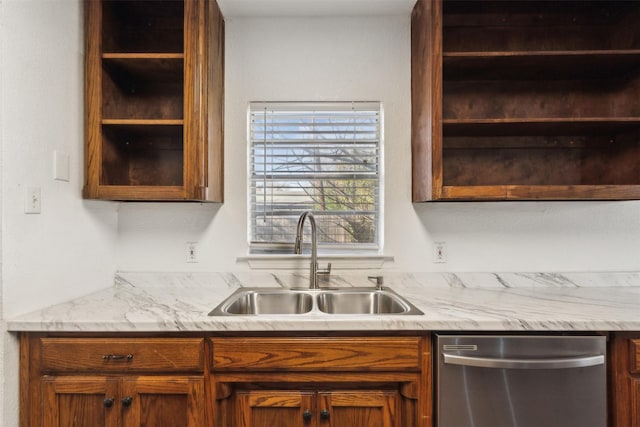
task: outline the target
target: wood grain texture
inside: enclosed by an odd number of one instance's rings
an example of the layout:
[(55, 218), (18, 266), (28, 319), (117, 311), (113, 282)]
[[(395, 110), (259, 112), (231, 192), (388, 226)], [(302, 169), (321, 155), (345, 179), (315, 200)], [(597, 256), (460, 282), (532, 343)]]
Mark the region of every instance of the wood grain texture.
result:
[(636, 332), (614, 333), (609, 340), (608, 356), (608, 367), (609, 389), (608, 395), (609, 415), (609, 426), (614, 427), (640, 427), (640, 370), (638, 364), (640, 357), (640, 333)]
[[(86, 0), (87, 55), (85, 76), (86, 82), (87, 126), (84, 197), (110, 200), (197, 201), (222, 201), (223, 97), (224, 20), (215, 0), (139, 1)], [(146, 135), (131, 135), (131, 126), (147, 126)], [(181, 126), (179, 138), (167, 125)], [(168, 137), (171, 141), (172, 148), (166, 150)], [(137, 142), (131, 142), (132, 136), (137, 136)]]
[(640, 378), (634, 378), (631, 382), (631, 404), (632, 408), (631, 410), (633, 418), (632, 419), (632, 427), (640, 427)]
[(204, 0), (185, 0), (184, 5), (184, 50), (185, 54), (184, 67), (185, 71), (184, 80), (184, 103), (183, 107), (185, 112), (183, 172), (184, 198), (189, 199), (194, 198), (195, 189), (199, 182), (198, 176), (202, 166), (199, 162), (202, 148), (202, 138), (200, 125), (203, 115), (201, 100), (201, 62), (199, 43), (199, 35), (202, 30), (200, 18)]
[[(541, 143), (540, 147), (496, 147), (492, 149), (469, 148), (445, 149), (443, 157), (445, 161), (444, 182), (447, 186), (501, 185), (524, 186), (640, 186), (640, 146), (634, 141), (629, 144), (621, 143), (607, 143), (603, 145), (590, 144), (580, 148), (576, 147), (545, 146)], [(497, 139), (511, 140), (505, 137)]]
[(151, 53), (162, 52), (181, 53), (183, 48), (183, 2), (179, 0), (147, 0), (143, 2), (135, 0), (104, 1), (104, 24), (105, 30), (103, 36), (105, 52), (112, 52)]
[(432, 427), (434, 418), (433, 410), (434, 402), (434, 396), (433, 392), (434, 388), (433, 364), (432, 341), (427, 336), (421, 339), (421, 358), (419, 390), (418, 403), (418, 418), (414, 425), (421, 427)]
[(364, 384), (397, 383), (407, 384), (419, 381), (419, 373), (415, 372), (399, 371), (364, 371), (360, 372), (336, 370), (332, 369), (324, 369), (316, 371), (295, 371), (291, 370), (255, 371), (220, 371), (216, 372), (217, 381), (228, 384), (252, 382), (258, 381), (268, 383), (278, 383), (291, 385), (309, 383), (339, 383)]
[(217, 3), (209, 0), (207, 14), (207, 37), (209, 44), (207, 51), (207, 91), (207, 116), (203, 122), (204, 129), (205, 159), (205, 176), (206, 200), (214, 202), (224, 202), (224, 117), (225, 49), (225, 21)]
[[(302, 370), (287, 358), (294, 354), (275, 354), (275, 367), (261, 370), (243, 368), (212, 371), (213, 363), (204, 363), (202, 357), (213, 361), (219, 342), (233, 348), (238, 338), (212, 337), (207, 334), (189, 334), (190, 338), (173, 335), (121, 337), (116, 334), (68, 334), (50, 336), (46, 334), (26, 333), (21, 336), (21, 409), (21, 427), (41, 426), (46, 416), (46, 426), (170, 427), (233, 426), (249, 425), (255, 427), (280, 425), (273, 420), (315, 427), (341, 426), (358, 427), (387, 426), (390, 418), (392, 427), (432, 427), (425, 423), (423, 394), (430, 396), (430, 386), (422, 381), (426, 378), (422, 370), (431, 368), (429, 336), (380, 337), (336, 336), (302, 336), (291, 338), (249, 337), (238, 339), (250, 344), (260, 342), (295, 352), (310, 351), (302, 355)], [(135, 351), (131, 362), (112, 360), (104, 367), (103, 352), (117, 354), (131, 351)], [(311, 424), (301, 424), (303, 409), (297, 406), (316, 408)], [(193, 349), (195, 343), (204, 356), (182, 357), (178, 348)], [(330, 422), (319, 417), (320, 405), (331, 409)], [(245, 410), (240, 410), (239, 395), (251, 396)], [(104, 408), (104, 398), (114, 397), (114, 407)], [(122, 397), (131, 397), (131, 405), (125, 408), (121, 403)], [(256, 348), (250, 345), (234, 351), (254, 352)], [(285, 369), (278, 368), (278, 358), (285, 361)], [(297, 396), (306, 396), (306, 404), (293, 404), (301, 401)], [(307, 363), (305, 358), (317, 358), (318, 362)], [(133, 368), (126, 363), (141, 363)], [(338, 366), (343, 360), (346, 371)], [(194, 368), (182, 368), (190, 363)]]
[(305, 371), (322, 370), (361, 371), (417, 371), (419, 367), (419, 352), (420, 342), (419, 338), (312, 338), (213, 338), (213, 354), (212, 367), (215, 371), (238, 369), (250, 371), (271, 370)]
[(315, 409), (314, 394), (310, 392), (292, 391), (276, 391), (257, 391), (239, 392), (237, 398), (237, 427), (286, 427), (315, 426), (316, 424), (312, 418), (309, 423), (304, 423), (303, 412), (308, 411), (315, 415)]
[(86, 117), (85, 126), (85, 177), (83, 191), (83, 198), (94, 198), (97, 194), (101, 172), (101, 157), (102, 81), (101, 55), (102, 51), (102, 3), (97, 1), (86, 0), (84, 4), (85, 16), (85, 110)]
[(318, 393), (319, 403), (319, 411), (325, 410), (329, 412), (329, 419), (320, 418), (319, 426), (379, 427), (401, 427), (398, 421), (399, 405), (399, 399), (397, 391), (393, 390), (355, 390), (353, 391), (338, 391), (322, 392)]
[[(636, 101), (640, 96), (640, 31), (636, 25), (640, 12), (640, 4), (633, 2), (549, 2), (453, 1), (422, 3), (418, 1), (412, 19), (412, 79), (426, 82), (427, 67), (440, 60), (441, 80), (432, 80), (433, 93), (413, 84), (414, 136), (427, 122), (419, 118), (428, 110), (438, 112), (433, 105), (442, 107), (438, 119), (432, 113), (430, 127), (441, 130), (440, 147), (431, 146), (432, 163), (420, 163), (425, 156), (413, 150), (413, 171), (414, 201), (423, 200), (608, 200), (638, 199), (640, 182), (640, 104)], [(429, 58), (416, 47), (435, 40), (441, 43), (430, 51), (436, 58)], [(425, 171), (431, 165), (431, 195), (424, 185)], [(427, 20), (429, 8), (439, 6), (443, 9)], [(420, 149), (426, 145), (429, 137), (422, 132)], [(423, 191), (416, 199), (416, 187)], [(431, 35), (435, 27), (441, 34)]]
[[(204, 365), (204, 340), (200, 338), (177, 338), (173, 339), (151, 338), (138, 339), (82, 338), (42, 338), (41, 370), (45, 372), (82, 372), (90, 369), (97, 372), (202, 372)], [(123, 359), (103, 358), (107, 355), (125, 356), (131, 354), (131, 359)]]
[(564, 185), (518, 186), (504, 185), (502, 186), (444, 186), (443, 191), (443, 199), (452, 200), (566, 200), (621, 200), (636, 199), (640, 197), (640, 189), (637, 185), (619, 186), (568, 186)]
[(630, 368), (629, 369), (631, 373), (636, 374), (640, 374), (640, 338), (636, 339), (631, 339), (629, 342), (629, 364)]
[(181, 120), (183, 116), (183, 54), (167, 58), (159, 57), (147, 58), (133, 57), (103, 58), (102, 92), (103, 96), (102, 109), (103, 119), (130, 119)]
[(204, 381), (203, 377), (154, 376), (150, 377), (124, 378), (121, 396), (132, 398), (130, 408), (126, 409), (123, 418), (123, 427), (202, 427), (204, 423), (205, 406), (206, 402), (204, 392)]
[(28, 427), (40, 425), (42, 421), (42, 408), (39, 404), (41, 396), (41, 379), (39, 365), (41, 351), (40, 353), (39, 339), (31, 334), (25, 333), (20, 333), (20, 404), (19, 408), (20, 418), (20, 427)]
[[(625, 22), (627, 17), (635, 17), (637, 23), (637, 12), (640, 8), (636, 2), (578, 1), (566, 1), (542, 2), (543, 8), (540, 2), (466, 1), (453, 1), (445, 3), (445, 25), (448, 35), (445, 41), (445, 51), (477, 51), (524, 50), (536, 51), (553, 50), (597, 50), (638, 48), (639, 41), (628, 31), (634, 28), (637, 35), (637, 25)], [(625, 28), (624, 35), (620, 34), (620, 28)]]
[[(76, 426), (115, 427), (121, 425), (120, 418), (121, 412), (117, 402), (118, 392), (118, 379), (112, 378), (95, 376), (87, 377), (45, 377), (42, 384), (43, 408), (43, 427), (63, 427)], [(103, 401), (109, 398), (115, 399), (112, 407), (106, 408)]]
[(411, 23), (412, 123), (412, 202), (426, 201), (439, 198), (442, 184), (441, 153), (442, 143), (442, 128), (440, 123), (442, 116), (442, 33), (441, 0), (418, 0), (413, 10)]

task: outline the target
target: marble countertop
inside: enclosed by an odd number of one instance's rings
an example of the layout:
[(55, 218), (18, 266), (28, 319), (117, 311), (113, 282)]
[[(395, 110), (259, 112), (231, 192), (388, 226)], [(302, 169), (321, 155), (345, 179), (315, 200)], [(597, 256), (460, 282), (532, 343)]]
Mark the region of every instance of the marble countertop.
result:
[[(468, 331), (601, 331), (640, 330), (640, 272), (578, 273), (384, 273), (385, 284), (417, 306), (425, 315), (401, 316), (328, 315), (314, 312), (302, 315), (236, 316), (212, 317), (207, 314), (239, 287), (285, 287), (306, 286), (308, 279), (302, 273), (122, 273), (117, 273), (113, 287), (6, 321), (9, 331), (99, 332), (258, 331), (389, 331), (393, 330)], [(339, 287), (372, 286), (365, 277), (372, 272), (363, 271), (333, 275), (330, 285)]]

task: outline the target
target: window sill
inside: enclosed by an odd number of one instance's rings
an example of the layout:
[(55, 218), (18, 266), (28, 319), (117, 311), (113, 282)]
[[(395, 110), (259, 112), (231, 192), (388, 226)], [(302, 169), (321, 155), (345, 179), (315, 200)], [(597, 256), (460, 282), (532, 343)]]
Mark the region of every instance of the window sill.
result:
[[(270, 254), (268, 255), (251, 255), (237, 258), (237, 262), (242, 263), (247, 263), (251, 269), (309, 269), (310, 255), (281, 254), (275, 255)], [(393, 262), (394, 256), (374, 255), (354, 255), (350, 254), (342, 255), (330, 254), (328, 255), (319, 255), (318, 259), (321, 269), (325, 267), (327, 263), (332, 263), (332, 269), (381, 269), (385, 263)]]

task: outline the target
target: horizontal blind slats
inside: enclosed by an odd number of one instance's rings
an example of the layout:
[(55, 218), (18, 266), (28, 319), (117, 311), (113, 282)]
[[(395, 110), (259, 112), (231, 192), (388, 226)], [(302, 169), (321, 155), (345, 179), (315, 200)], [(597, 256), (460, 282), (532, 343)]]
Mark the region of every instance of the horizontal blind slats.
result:
[(289, 243), (294, 241), (298, 216), (305, 210), (312, 210), (317, 219), (319, 241), (326, 243), (357, 244), (370, 246), (378, 243), (377, 230), (379, 210), (379, 179), (380, 103), (252, 103), (250, 114), (250, 144), (251, 168), (249, 201), (251, 206), (251, 242)]

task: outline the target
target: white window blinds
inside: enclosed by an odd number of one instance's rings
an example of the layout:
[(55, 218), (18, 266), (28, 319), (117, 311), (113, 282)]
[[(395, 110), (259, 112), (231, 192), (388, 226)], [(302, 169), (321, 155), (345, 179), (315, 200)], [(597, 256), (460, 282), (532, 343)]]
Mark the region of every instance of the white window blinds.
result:
[(317, 103), (255, 103), (250, 104), (250, 239), (253, 249), (268, 249), (270, 244), (294, 244), (298, 216), (306, 210), (314, 212), (318, 226), (318, 242), (325, 246), (378, 248), (378, 229), (380, 212), (380, 146), (381, 136), (380, 103), (371, 102)]

